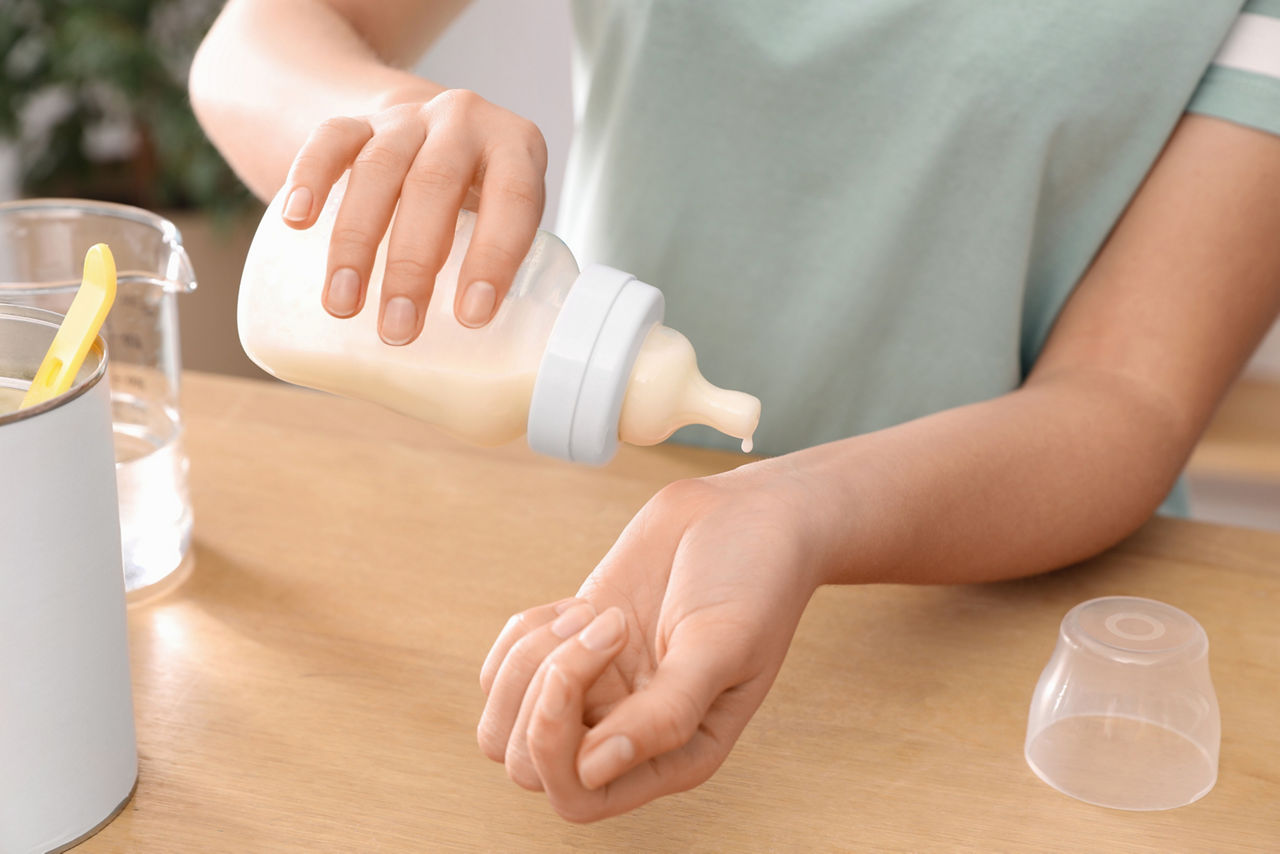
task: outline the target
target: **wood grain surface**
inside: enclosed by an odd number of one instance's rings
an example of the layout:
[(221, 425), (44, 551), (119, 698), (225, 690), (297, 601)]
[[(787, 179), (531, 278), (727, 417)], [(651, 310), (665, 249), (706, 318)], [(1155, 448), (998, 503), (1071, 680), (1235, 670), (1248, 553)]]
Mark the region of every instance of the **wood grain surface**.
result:
[[(569, 825), (478, 753), (473, 732), (483, 703), (476, 676), (488, 646), (510, 613), (573, 592), (634, 511), (664, 483), (737, 465), (742, 457), (676, 447), (625, 451), (605, 470), (578, 468), (513, 447), (490, 451), (466, 448), (411, 420), (368, 405), (258, 382), (191, 374), (184, 395), (196, 519), (195, 571), (181, 588), (129, 612), (141, 767), (137, 795), (117, 819), (78, 852), (717, 851), (1278, 851), (1280, 839), (1280, 535), (1156, 519), (1122, 546), (1082, 566), (1016, 583), (926, 588), (879, 586), (822, 590), (812, 602), (775, 688), (718, 774), (702, 787), (594, 826)], [(1021, 756), (1028, 701), (1063, 614), (1081, 600), (1110, 594), (1150, 596), (1186, 609), (1206, 627), (1224, 724), (1217, 788), (1193, 806), (1162, 813), (1114, 812), (1070, 800), (1037, 780)]]

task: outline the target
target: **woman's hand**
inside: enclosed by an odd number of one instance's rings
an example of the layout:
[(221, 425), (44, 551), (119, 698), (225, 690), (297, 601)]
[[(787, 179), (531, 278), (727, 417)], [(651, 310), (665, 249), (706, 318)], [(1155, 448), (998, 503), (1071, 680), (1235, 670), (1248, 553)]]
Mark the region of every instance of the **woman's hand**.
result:
[(674, 483), (641, 509), (574, 599), (535, 607), (510, 619), (483, 665), (481, 684), (488, 698), (477, 733), (485, 755), (505, 764), (511, 777), (524, 788), (545, 790), (554, 809), (570, 821), (590, 821), (621, 813), (663, 795), (688, 789), (706, 780), (718, 767), (773, 683), (802, 612), (817, 584), (800, 486), (777, 461), (767, 461), (712, 478)]
[(362, 309), (376, 252), (394, 214), (381, 293), (378, 333), (387, 344), (404, 345), (419, 335), (437, 274), (450, 252), (459, 209), (478, 208), (475, 231), (460, 271), (453, 313), (462, 324), (481, 327), (492, 318), (530, 246), (542, 214), (547, 153), (541, 133), (530, 122), (465, 90), (447, 90), (425, 102), (403, 103), (367, 116), (330, 118), (316, 128), (296, 156), (285, 185), (283, 216), (288, 225), (303, 230), (314, 223), (332, 186), (350, 168), (349, 182), (332, 231), (323, 299), (326, 310), (338, 317), (351, 317)]

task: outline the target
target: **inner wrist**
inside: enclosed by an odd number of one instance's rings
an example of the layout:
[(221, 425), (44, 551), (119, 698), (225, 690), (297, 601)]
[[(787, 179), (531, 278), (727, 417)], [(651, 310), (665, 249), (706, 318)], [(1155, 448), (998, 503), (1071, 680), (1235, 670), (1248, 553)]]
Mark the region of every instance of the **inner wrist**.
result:
[(814, 447), (779, 458), (788, 462), (799, 494), (803, 496), (802, 533), (811, 549), (812, 568), (815, 585), (872, 583), (886, 579), (893, 549), (891, 526), (884, 524), (886, 500), (876, 498), (876, 490), (882, 482), (878, 465), (865, 459), (859, 447), (860, 439), (853, 438)]
[(825, 483), (813, 460), (806, 459), (803, 452), (795, 452), (741, 467), (716, 479), (728, 477), (740, 489), (744, 488), (764, 501), (763, 507), (756, 503), (753, 514), (761, 513), (772, 521), (791, 543), (793, 557), (787, 562), (795, 575), (792, 585), (807, 598), (822, 585), (834, 582), (834, 566), (842, 549), (834, 537), (838, 531), (831, 518), (839, 512), (829, 506), (829, 484)]

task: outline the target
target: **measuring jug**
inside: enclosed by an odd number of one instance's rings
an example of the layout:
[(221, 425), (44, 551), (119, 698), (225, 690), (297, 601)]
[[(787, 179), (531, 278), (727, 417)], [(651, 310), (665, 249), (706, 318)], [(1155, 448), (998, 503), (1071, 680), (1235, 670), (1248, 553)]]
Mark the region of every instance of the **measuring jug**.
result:
[(167, 220), (138, 208), (102, 202), (64, 199), (37, 199), (0, 204), (0, 303), (28, 305), (65, 313), (79, 286), (85, 252), (94, 243), (107, 243), (114, 256), (118, 273), (117, 299), (102, 331), (110, 353), (109, 381), (119, 499), (125, 586), (132, 602), (177, 583), (190, 568), (189, 552), (192, 518), (187, 485), (188, 462), (181, 442), (179, 333), (176, 297), (197, 287), (194, 274), (177, 228)]
[(94, 832), (125, 805), (137, 776), (137, 768), (115, 478), (110, 397), (104, 375), (108, 358), (101, 339), (96, 340), (69, 391), (28, 409), (17, 409), (63, 318), (58, 314), (28, 307), (0, 305), (0, 770), (0, 851), (12, 854), (60, 850)]

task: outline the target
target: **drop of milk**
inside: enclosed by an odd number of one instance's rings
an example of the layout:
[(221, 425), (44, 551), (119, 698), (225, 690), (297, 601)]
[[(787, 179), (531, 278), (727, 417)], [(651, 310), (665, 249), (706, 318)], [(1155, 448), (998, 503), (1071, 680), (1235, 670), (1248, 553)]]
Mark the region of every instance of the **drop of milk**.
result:
[(749, 436), (744, 438), (741, 445), (743, 453), (751, 453), (753, 449), (753, 436)]

